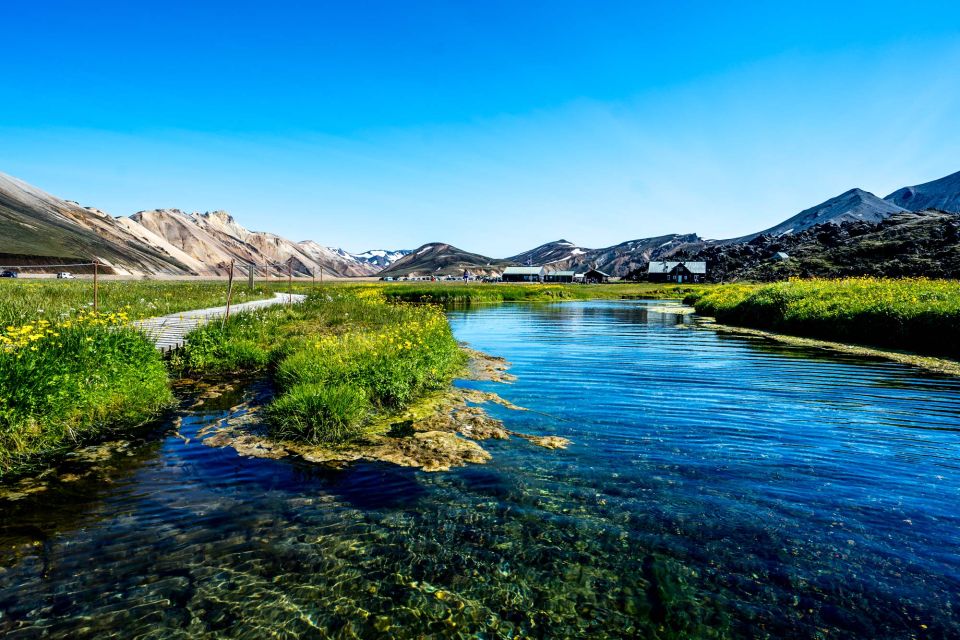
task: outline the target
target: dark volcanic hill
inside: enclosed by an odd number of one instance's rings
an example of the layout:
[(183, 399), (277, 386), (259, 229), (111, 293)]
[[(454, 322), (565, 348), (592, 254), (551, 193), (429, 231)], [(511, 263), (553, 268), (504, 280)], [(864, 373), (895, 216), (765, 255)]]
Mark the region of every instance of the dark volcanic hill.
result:
[(934, 209), (956, 213), (960, 212), (960, 172), (923, 184), (909, 187), (904, 187), (888, 195), (885, 200), (912, 211), (927, 209)]
[[(852, 221), (817, 225), (799, 233), (776, 236), (763, 234), (747, 242), (711, 245), (697, 252), (679, 253), (681, 258), (706, 261), (709, 266), (710, 279), (715, 281), (746, 280), (770, 281), (793, 277), (838, 277), (867, 275), (892, 277), (917, 276), (960, 278), (960, 214), (930, 210), (915, 213), (905, 212), (896, 213), (879, 222)], [(640, 269), (630, 277), (645, 277), (645, 269)]]
[(876, 223), (881, 221), (893, 214), (907, 210), (859, 188), (855, 188), (801, 212), (774, 226), (760, 232), (725, 241), (727, 243), (744, 242), (761, 235), (780, 235), (800, 232), (820, 224), (839, 224), (857, 221)]
[(382, 277), (389, 276), (418, 276), (461, 275), (465, 269), (474, 275), (485, 275), (501, 272), (503, 268), (513, 263), (508, 260), (499, 260), (466, 251), (445, 243), (427, 243), (397, 261), (378, 274)]
[(543, 265), (557, 270), (569, 268), (584, 261), (584, 256), (590, 254), (593, 250), (580, 247), (569, 241), (562, 239), (541, 245), (535, 248), (506, 259), (520, 265)]
[(706, 244), (697, 234), (672, 234), (670, 235), (628, 241), (611, 247), (595, 250), (584, 256), (583, 264), (597, 268), (613, 276), (621, 277), (641, 267), (645, 267), (651, 260), (664, 259), (682, 251), (698, 251)]

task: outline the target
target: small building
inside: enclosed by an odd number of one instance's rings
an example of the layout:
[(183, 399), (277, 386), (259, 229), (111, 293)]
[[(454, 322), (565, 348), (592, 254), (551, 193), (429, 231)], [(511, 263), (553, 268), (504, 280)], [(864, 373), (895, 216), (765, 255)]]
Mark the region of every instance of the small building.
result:
[(570, 283), (574, 282), (575, 271), (569, 270), (564, 270), (562, 271), (556, 271), (551, 273), (547, 273), (544, 281), (558, 283)]
[(541, 266), (521, 267), (507, 267), (502, 274), (502, 281), (507, 282), (543, 282), (545, 275), (545, 269)]
[(781, 251), (777, 251), (773, 256), (773, 260), (777, 261), (782, 262), (789, 260), (790, 258), (789, 254)]
[(583, 282), (588, 284), (595, 283), (607, 283), (611, 277), (611, 275), (596, 269), (590, 269), (583, 274)]
[(696, 283), (705, 281), (707, 273), (706, 262), (680, 261), (651, 261), (648, 266), (648, 280), (652, 282), (670, 282), (683, 283), (687, 282)]

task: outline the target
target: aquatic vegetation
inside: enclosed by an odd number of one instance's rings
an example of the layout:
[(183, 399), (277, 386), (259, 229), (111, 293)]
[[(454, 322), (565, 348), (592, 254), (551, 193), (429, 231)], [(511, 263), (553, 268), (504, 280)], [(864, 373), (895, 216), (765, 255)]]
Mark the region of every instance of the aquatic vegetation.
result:
[(690, 294), (685, 301), (693, 304), (699, 313), (716, 317), (719, 322), (817, 338), (911, 350), (915, 352), (960, 357), (960, 281), (917, 278), (899, 279), (849, 278), (832, 280), (794, 280), (762, 285), (723, 285)]

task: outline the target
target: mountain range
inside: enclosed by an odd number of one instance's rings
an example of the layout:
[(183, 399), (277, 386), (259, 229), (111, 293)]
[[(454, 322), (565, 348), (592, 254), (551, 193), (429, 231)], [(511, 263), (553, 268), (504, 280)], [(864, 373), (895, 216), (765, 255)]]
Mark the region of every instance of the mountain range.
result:
[[(261, 273), (286, 274), (288, 266), (299, 275), (328, 275), (342, 277), (379, 275), (383, 277), (458, 275), (466, 270), (476, 275), (491, 275), (510, 265), (542, 265), (552, 270), (594, 267), (618, 277), (641, 274), (652, 259), (703, 259), (716, 265), (716, 277), (772, 277), (788, 268), (818, 275), (817, 256), (829, 252), (849, 270), (856, 268), (854, 255), (827, 245), (839, 232), (862, 253), (860, 273), (871, 259), (866, 248), (880, 242), (888, 253), (895, 244), (901, 251), (916, 250), (916, 242), (897, 242), (898, 233), (932, 242), (943, 239), (947, 258), (954, 220), (960, 220), (960, 172), (933, 181), (896, 190), (885, 198), (855, 188), (802, 211), (763, 231), (725, 240), (705, 240), (695, 234), (676, 234), (638, 239), (603, 248), (586, 248), (561, 239), (503, 259), (472, 253), (442, 242), (430, 242), (414, 250), (372, 250), (357, 255), (310, 240), (295, 241), (267, 232), (249, 231), (226, 212), (187, 213), (176, 209), (143, 210), (128, 217), (113, 217), (99, 210), (56, 197), (0, 172), (0, 260), (3, 264), (50, 265), (98, 260), (115, 273), (137, 275), (223, 275), (232, 260), (240, 265), (256, 264)], [(785, 248), (805, 257), (807, 266), (801, 268), (799, 259), (766, 268), (775, 253), (786, 253)], [(906, 259), (887, 270), (921, 268), (920, 263)]]
[[(706, 240), (695, 234), (677, 234), (632, 240), (609, 247), (594, 249), (583, 247), (564, 239), (553, 241), (502, 260), (466, 252), (450, 245), (433, 243), (421, 247), (382, 273), (394, 276), (420, 276), (458, 274), (464, 270), (483, 275), (506, 264), (541, 265), (551, 271), (595, 267), (615, 277), (640, 277), (650, 261), (671, 259), (704, 260), (719, 267), (711, 270), (716, 278), (773, 277), (777, 274), (831, 275), (831, 262), (827, 259), (818, 268), (795, 261), (780, 265), (777, 269), (758, 269), (755, 263), (745, 272), (738, 271), (736, 256), (751, 256), (751, 260), (770, 262), (782, 249), (803, 246), (803, 254), (812, 261), (817, 253), (816, 237), (830, 238), (834, 228), (861, 238), (853, 244), (859, 247), (861, 258), (859, 265), (849, 255), (843, 273), (875, 273), (871, 266), (880, 256), (870, 256), (871, 242), (882, 244), (879, 253), (916, 250), (916, 241), (906, 237), (899, 244), (894, 241), (897, 234), (924, 237), (931, 241), (938, 237), (939, 225), (951, 225), (954, 218), (960, 221), (960, 176), (959, 172), (934, 181), (900, 189), (883, 199), (857, 187), (802, 211), (771, 227), (745, 236), (723, 240)], [(903, 275), (942, 273), (944, 269), (908, 259), (883, 271)], [(892, 219), (898, 223), (878, 230), (873, 229)], [(926, 212), (930, 215), (902, 216), (913, 211)], [(866, 230), (876, 230), (872, 237)], [(949, 228), (944, 237), (951, 238)]]
[(13, 177), (0, 173), (0, 261), (6, 265), (21, 264), (30, 265), (84, 263), (97, 258), (108, 272), (133, 275), (224, 275), (232, 261), (243, 267), (253, 263), (261, 274), (285, 275), (289, 266), (297, 275), (366, 276), (374, 274), (409, 252), (376, 250), (354, 255), (341, 249), (329, 248), (313, 241), (292, 241), (272, 233), (251, 231), (242, 226), (227, 212), (186, 213), (177, 209), (159, 209), (140, 211), (128, 217), (114, 217), (96, 209), (58, 198)]

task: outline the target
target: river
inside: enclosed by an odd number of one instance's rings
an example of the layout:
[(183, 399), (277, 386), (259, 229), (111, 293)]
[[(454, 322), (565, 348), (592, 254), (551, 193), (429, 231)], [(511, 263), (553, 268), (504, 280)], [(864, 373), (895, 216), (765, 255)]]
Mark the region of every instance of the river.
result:
[(714, 333), (657, 301), (594, 301), (557, 304), (506, 304), (448, 313), (457, 339), (511, 361), (515, 383), (459, 382), (501, 396), (531, 412), (492, 406), (487, 410), (516, 432), (563, 436), (573, 442), (566, 450), (545, 450), (519, 438), (482, 442), (492, 461), (435, 474), (368, 462), (333, 471), (290, 459), (254, 459), (202, 444), (198, 438), (209, 425), (239, 419), (271, 394), (262, 380), (179, 413), (177, 434), (168, 426), (63, 464), (40, 489), (0, 503), (0, 633), (6, 637), (471, 637), (599, 637), (960, 638), (960, 380), (929, 375), (904, 365)]

